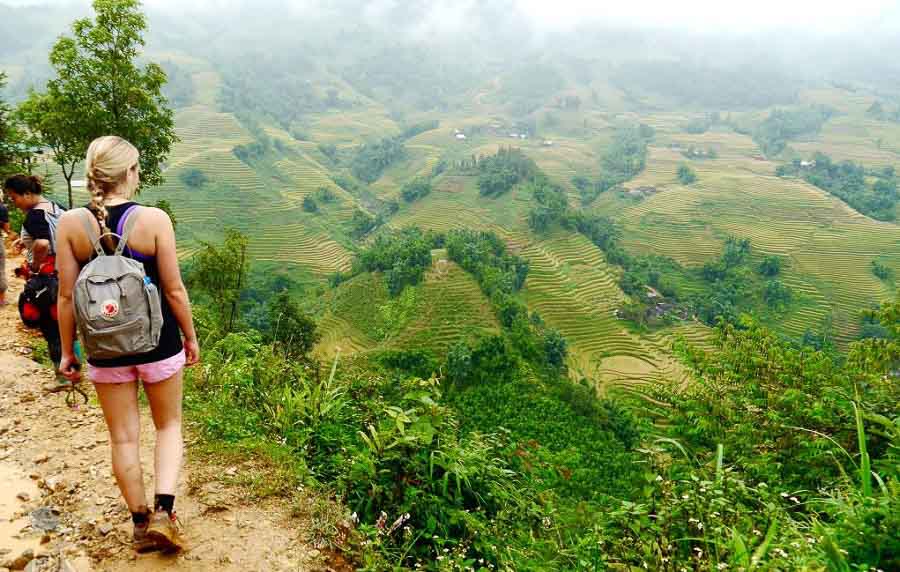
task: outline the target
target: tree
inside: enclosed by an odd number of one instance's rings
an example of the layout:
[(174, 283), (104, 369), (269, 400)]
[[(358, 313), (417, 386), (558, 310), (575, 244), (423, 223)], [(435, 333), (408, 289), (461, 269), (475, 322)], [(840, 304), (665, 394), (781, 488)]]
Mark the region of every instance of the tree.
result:
[(303, 200), (302, 205), (303, 210), (310, 213), (316, 213), (319, 209), (317, 204), (315, 200), (312, 196), (306, 195)]
[[(0, 98), (0, 180), (20, 169), (22, 162), (31, 154), (26, 150), (25, 135), (19, 127), (17, 119), (13, 114), (11, 108)], [(6, 74), (0, 70), (0, 92), (6, 86)]]
[(141, 152), (140, 162), (142, 185), (153, 186), (162, 182), (161, 166), (177, 138), (174, 131), (173, 114), (161, 90), (166, 81), (166, 74), (158, 64), (150, 63), (141, 68), (136, 65), (147, 24), (138, 0), (94, 0), (95, 19), (86, 18), (77, 20), (72, 25), (73, 37), (62, 36), (50, 52), (50, 62), (57, 76), (47, 82), (47, 92), (41, 94), (32, 92), (23, 106), (23, 114), (29, 127), (53, 150), (67, 183), (71, 207), (71, 178), (76, 164), (84, 155), (91, 140), (102, 135), (118, 135), (132, 142)]
[(769, 255), (764, 258), (758, 269), (760, 274), (767, 277), (774, 277), (781, 273), (782, 265), (782, 261), (781, 257), (774, 255)]
[(696, 173), (688, 164), (681, 164), (678, 169), (677, 173), (677, 177), (679, 181), (682, 185), (689, 185), (697, 181), (697, 177)]
[(226, 229), (223, 244), (219, 246), (206, 242), (201, 243), (203, 247), (194, 255), (188, 281), (190, 286), (198, 290), (209, 298), (219, 321), (219, 326), (226, 334), (234, 331), (235, 322), (238, 316), (238, 304), (247, 274), (247, 255), (248, 238), (235, 229)]
[(413, 180), (405, 183), (401, 191), (401, 196), (405, 202), (413, 202), (426, 196), (432, 191), (432, 186), (430, 180), (426, 178), (417, 178)]
[(75, 169), (84, 158), (93, 133), (81, 114), (77, 95), (59, 93), (48, 84), (47, 94), (30, 93), (28, 99), (19, 106), (18, 114), (31, 132), (39, 138), (42, 144), (50, 149), (54, 162), (59, 166), (67, 185), (69, 207), (73, 207), (72, 187), (71, 183)]
[(316, 322), (301, 310), (299, 306), (293, 301), (287, 290), (281, 290), (269, 304), (269, 319), (271, 330), (269, 334), (270, 340), (281, 348), (288, 357), (305, 359), (314, 346), (321, 338)]
[(192, 188), (200, 188), (208, 182), (207, 176), (201, 171), (195, 168), (191, 168), (180, 173), (179, 177), (184, 184)]

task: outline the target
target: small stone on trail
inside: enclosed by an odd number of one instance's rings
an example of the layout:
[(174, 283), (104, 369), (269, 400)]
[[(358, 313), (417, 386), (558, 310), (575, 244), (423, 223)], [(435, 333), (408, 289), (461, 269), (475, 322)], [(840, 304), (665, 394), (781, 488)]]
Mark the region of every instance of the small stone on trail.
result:
[(47, 461), (51, 458), (49, 454), (47, 453), (42, 453), (34, 458), (33, 461), (34, 464), (41, 464)]
[(114, 528), (112, 524), (104, 522), (105, 523), (100, 524), (97, 529), (100, 534), (104, 536), (108, 535)]
[(30, 513), (32, 526), (37, 529), (47, 532), (49, 532), (57, 530), (59, 526), (59, 511), (51, 507), (42, 507)]
[(29, 563), (34, 559), (34, 552), (31, 548), (21, 553), (21, 555), (15, 559), (10, 560), (5, 563), (5, 567), (15, 571), (24, 570)]
[(30, 495), (26, 492), (21, 492), (16, 495), (17, 499), (23, 502), (27, 502), (30, 501)]
[(227, 469), (226, 469), (224, 473), (228, 476), (235, 476), (237, 472), (237, 468), (235, 467), (231, 467)]

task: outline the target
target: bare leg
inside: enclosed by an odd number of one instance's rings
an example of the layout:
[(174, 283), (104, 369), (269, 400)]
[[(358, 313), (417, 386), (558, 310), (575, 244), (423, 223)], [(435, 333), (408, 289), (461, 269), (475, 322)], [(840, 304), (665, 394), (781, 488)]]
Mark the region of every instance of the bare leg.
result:
[(147, 505), (142, 473), (139, 442), (140, 426), (140, 417), (137, 398), (137, 382), (110, 384), (94, 384), (104, 415), (110, 435), (113, 469), (117, 483), (131, 512), (139, 512), (146, 509)]
[(149, 403), (156, 431), (155, 464), (156, 485), (155, 486), (156, 494), (175, 494), (183, 457), (182, 422), (182, 392), (183, 370), (179, 370), (176, 374), (165, 380), (150, 384), (145, 383), (144, 387)]

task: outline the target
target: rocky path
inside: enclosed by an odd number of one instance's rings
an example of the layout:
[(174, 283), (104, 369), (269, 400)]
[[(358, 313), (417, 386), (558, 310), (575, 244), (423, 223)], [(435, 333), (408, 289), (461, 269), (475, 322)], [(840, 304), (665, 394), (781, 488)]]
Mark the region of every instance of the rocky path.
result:
[[(112, 475), (107, 431), (90, 383), (82, 383), (92, 401), (74, 410), (66, 406), (63, 395), (42, 395), (41, 384), (52, 379), (52, 372), (30, 359), (30, 333), (21, 328), (14, 305), (0, 307), (0, 572), (12, 570), (72, 572), (184, 570), (209, 571), (302, 571), (328, 570), (317, 551), (297, 540), (305, 523), (291, 518), (286, 508), (275, 502), (255, 506), (248, 495), (233, 483), (243, 467), (211, 466), (208, 459), (192, 460), (190, 445), (176, 503), (179, 515), (184, 524), (188, 550), (177, 556), (135, 555), (130, 546), (131, 520)], [(152, 460), (153, 428), (148, 411), (142, 413), (142, 456), (148, 491), (152, 491)], [(22, 281), (12, 278), (12, 260), (7, 260), (11, 286), (9, 300), (17, 300)]]

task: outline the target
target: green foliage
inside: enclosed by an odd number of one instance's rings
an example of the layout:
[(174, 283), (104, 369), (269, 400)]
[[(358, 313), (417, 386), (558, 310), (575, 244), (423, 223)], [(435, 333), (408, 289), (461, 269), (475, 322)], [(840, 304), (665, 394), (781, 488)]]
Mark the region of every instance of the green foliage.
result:
[(604, 154), (601, 164), (603, 170), (600, 179), (594, 187), (582, 191), (582, 202), (587, 205), (594, 201), (598, 195), (616, 187), (636, 176), (646, 167), (647, 146), (654, 136), (654, 130), (645, 124), (621, 127), (616, 130), (611, 144)]
[(501, 148), (495, 155), (482, 158), (478, 161), (478, 188), (481, 196), (497, 197), (510, 191), (516, 184), (532, 178), (537, 174), (537, 168), (534, 162), (519, 149), (511, 148)]
[(428, 120), (413, 124), (404, 129), (401, 135), (402, 139), (410, 139), (420, 134), (440, 128), (440, 121), (436, 119), (434, 120)]
[[(158, 64), (150, 63), (141, 68), (136, 65), (144, 42), (143, 34), (146, 29), (146, 19), (137, 0), (94, 0), (93, 5), (96, 17), (76, 20), (72, 25), (73, 37), (61, 36), (50, 53), (50, 62), (57, 75), (47, 83), (46, 92), (42, 94), (33, 92), (21, 108), (26, 123), (53, 151), (69, 185), (76, 164), (83, 158), (90, 141), (99, 136), (113, 134), (127, 139), (140, 150), (140, 169), (143, 186), (154, 186), (162, 182), (162, 165), (176, 140), (173, 115), (161, 90), (166, 81), (166, 74)], [(70, 186), (69, 191), (70, 207), (72, 203)]]
[(226, 229), (223, 243), (219, 246), (203, 241), (201, 248), (192, 258), (188, 273), (187, 283), (193, 292), (200, 294), (210, 301), (215, 322), (212, 326), (215, 330), (226, 334), (235, 331), (236, 322), (239, 317), (239, 302), (242, 290), (245, 286), (248, 267), (247, 252), (248, 238), (235, 229)]
[(194, 189), (202, 187), (208, 182), (208, 178), (204, 172), (195, 168), (192, 168), (181, 171), (179, 175), (180, 180), (187, 186)]
[(319, 211), (318, 205), (313, 197), (308, 195), (303, 198), (302, 207), (305, 212), (311, 213), (315, 213)]
[(323, 186), (316, 190), (313, 196), (314, 200), (322, 203), (329, 204), (333, 203), (338, 199), (334, 192), (329, 188)]
[(353, 214), (350, 223), (351, 231), (354, 237), (358, 239), (362, 238), (379, 225), (378, 219), (358, 207)]
[(683, 185), (689, 185), (697, 181), (697, 177), (696, 172), (689, 165), (685, 164), (681, 164), (678, 169), (677, 174), (678, 181)]
[(789, 305), (792, 300), (793, 295), (792, 290), (778, 279), (771, 279), (766, 282), (765, 287), (763, 292), (763, 296), (767, 304), (777, 309), (782, 309)]
[(783, 263), (782, 261), (782, 257), (775, 255), (767, 255), (761, 262), (758, 269), (760, 275), (771, 278), (778, 276), (781, 272)]
[[(664, 398), (674, 408), (668, 415), (673, 432), (686, 446), (696, 451), (712, 451), (716, 443), (724, 443), (735, 465), (753, 480), (777, 485), (785, 490), (814, 489), (836, 482), (842, 475), (840, 467), (833, 461), (855, 447), (857, 437), (851, 406), (855, 384), (867, 378), (871, 394), (867, 399), (867, 410), (881, 414), (887, 413), (888, 387), (874, 375), (859, 378), (860, 372), (843, 368), (830, 354), (793, 347), (753, 322), (745, 321), (740, 326), (724, 325), (719, 329), (717, 343), (719, 351), (711, 355), (684, 345), (679, 348), (687, 364), (694, 373), (695, 382), (682, 388), (663, 391)], [(875, 446), (883, 451), (884, 442)]]
[[(867, 172), (863, 166), (850, 161), (835, 163), (827, 155), (817, 152), (809, 163), (797, 160), (790, 164), (780, 166), (775, 173), (779, 176), (800, 176), (808, 182), (839, 198), (858, 211), (878, 220), (891, 221), (896, 218), (896, 207), (900, 199), (895, 172), (892, 168)], [(866, 176), (875, 177), (875, 182), (871, 185), (867, 183)]]
[(363, 144), (356, 150), (349, 167), (354, 177), (366, 183), (372, 183), (379, 179), (385, 170), (394, 163), (406, 157), (406, 151), (402, 137), (392, 137), (383, 139), (377, 142)]
[(537, 205), (529, 212), (528, 219), (529, 225), (535, 232), (544, 232), (553, 224), (562, 220), (566, 215), (568, 208), (568, 201), (565, 191), (562, 187), (553, 184), (542, 177), (534, 180), (531, 184), (533, 197)]
[(257, 162), (261, 161), (269, 152), (271, 148), (271, 140), (267, 137), (262, 137), (252, 142), (235, 146), (232, 151), (235, 156), (241, 161), (252, 167)]
[(321, 340), (321, 335), (317, 330), (317, 326), (314, 320), (300, 309), (287, 290), (282, 290), (268, 303), (269, 321), (271, 331), (266, 337), (266, 341), (272, 344), (283, 352), (287, 357), (297, 359), (306, 359), (311, 350)]
[(885, 264), (877, 260), (872, 260), (872, 274), (884, 282), (892, 283), (894, 279), (894, 274), (893, 269), (889, 267)]
[(317, 149), (329, 160), (333, 163), (339, 163), (338, 148), (333, 144), (323, 143), (317, 144)]
[[(26, 143), (26, 137), (22, 130), (18, 120), (7, 103), (0, 99), (0, 179), (4, 180), (8, 176), (24, 170), (24, 162), (31, 154)], [(0, 71), (0, 93), (6, 88), (7, 77), (5, 72)]]
[(371, 245), (360, 253), (354, 263), (354, 272), (383, 272), (391, 296), (399, 295), (407, 286), (420, 284), (426, 270), (430, 268), (432, 263), (431, 250), (438, 247), (442, 240), (439, 235), (413, 227), (392, 233), (379, 235)]
[(499, 293), (509, 295), (520, 290), (523, 286), (528, 273), (528, 262), (516, 256), (508, 253), (502, 240), (493, 233), (464, 230), (453, 230), (447, 235), (446, 244), (449, 258), (473, 275), (490, 298)]
[(401, 196), (406, 203), (410, 203), (425, 197), (432, 192), (432, 186), (430, 180), (423, 178), (417, 178), (404, 184), (401, 190)]
[(755, 130), (753, 134), (754, 140), (766, 156), (773, 157), (780, 155), (786, 148), (789, 141), (804, 135), (814, 134), (820, 131), (821, 127), (835, 114), (834, 110), (824, 106), (815, 106), (804, 109), (791, 110), (783, 109), (775, 109), (769, 115)]

